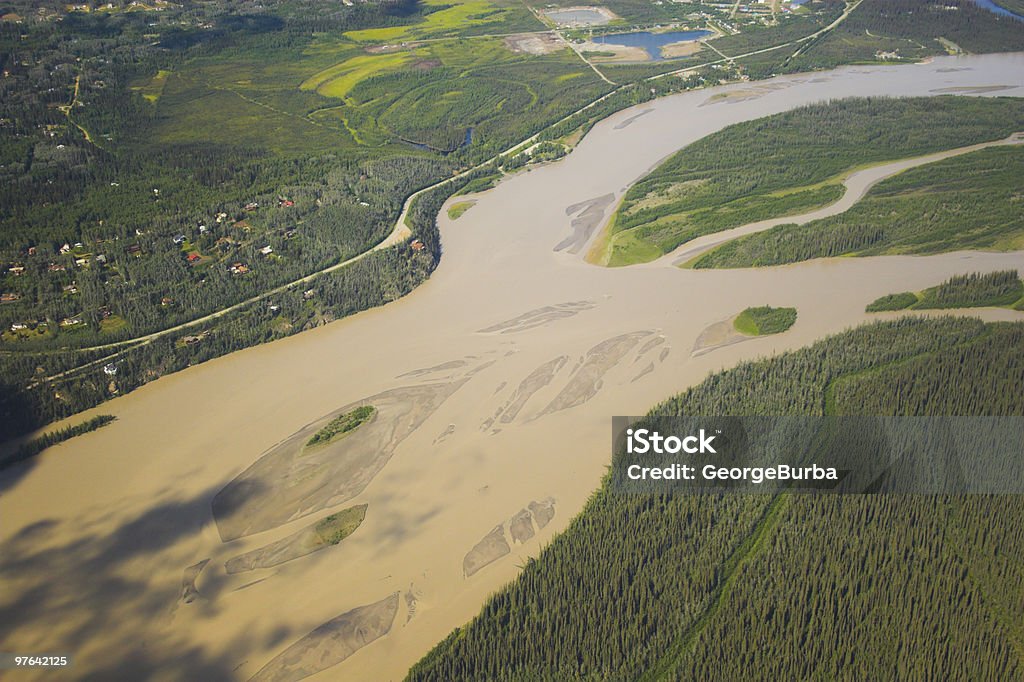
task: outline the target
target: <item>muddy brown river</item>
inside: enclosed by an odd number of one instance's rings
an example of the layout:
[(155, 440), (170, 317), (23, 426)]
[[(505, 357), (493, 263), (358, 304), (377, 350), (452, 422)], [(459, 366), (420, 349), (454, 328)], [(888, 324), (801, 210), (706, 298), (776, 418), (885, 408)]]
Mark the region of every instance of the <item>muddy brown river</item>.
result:
[[(620, 112), (597, 125), (567, 158), (504, 180), (454, 222), (440, 215), (444, 254), (435, 276), (402, 300), (291, 338), (229, 355), (154, 382), (89, 412), (117, 415), (112, 425), (62, 444), (0, 477), (0, 651), (72, 654), (73, 668), (36, 679), (396, 680), (447, 633), (467, 620), (581, 509), (609, 462), (611, 416), (640, 413), (722, 367), (799, 347), (869, 319), (863, 307), (880, 295), (932, 286), (957, 273), (1024, 267), (1024, 253), (954, 253), (934, 256), (831, 259), (764, 269), (709, 271), (680, 270), (669, 257), (643, 267), (606, 269), (584, 263), (585, 246), (627, 187), (674, 150), (729, 124), (832, 98), (865, 95), (1024, 95), (1024, 54), (937, 59), (921, 66), (855, 67), (675, 95)], [(751, 305), (796, 306), (799, 321), (785, 334), (692, 351), (704, 331)], [(350, 435), (319, 450), (302, 445), (330, 418), (360, 404), (376, 405), (376, 416)], [(366, 504), (362, 526), (336, 546), (310, 545), (314, 524), (331, 513)], [(994, 309), (972, 312), (987, 319), (1023, 319), (1023, 314)]]

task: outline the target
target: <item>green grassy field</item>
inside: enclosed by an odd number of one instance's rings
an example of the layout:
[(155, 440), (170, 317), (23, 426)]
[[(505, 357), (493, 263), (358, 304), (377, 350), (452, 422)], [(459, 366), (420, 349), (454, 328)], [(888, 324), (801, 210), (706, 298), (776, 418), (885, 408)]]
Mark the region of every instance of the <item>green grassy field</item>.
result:
[[(464, 145), (468, 129), (473, 129), (470, 155), (481, 158), (529, 135), (550, 122), (599, 96), (610, 88), (568, 49), (542, 56), (514, 52), (502, 38), (474, 37), (441, 39), (397, 45), (382, 51), (345, 36), (318, 35), (301, 48), (255, 50), (200, 59), (166, 77), (154, 122), (156, 138), (171, 143), (242, 144), (267, 148), (284, 155), (350, 148), (355, 150), (390, 147), (403, 153), (416, 153), (414, 146), (447, 152)], [(418, 24), (383, 29), (413, 31)], [(443, 10), (427, 15), (428, 19), (449, 11)], [(502, 21), (499, 14), (487, 21)]]
[(474, 202), (468, 201), (464, 202), (459, 202), (451, 205), (448, 210), (447, 213), (450, 220), (456, 220), (460, 217), (473, 206)]
[(468, 35), (487, 33), (509, 33), (519, 31), (537, 31), (545, 28), (523, 4), (509, 2), (499, 3), (488, 0), (427, 0), (423, 3), (426, 14), (423, 21), (412, 25), (365, 29), (344, 33), (345, 37), (356, 42), (369, 44), (402, 42), (450, 36), (455, 34)]
[(151, 103), (156, 104), (159, 100), (165, 86), (167, 78), (172, 72), (161, 69), (152, 78), (145, 81), (142, 84), (132, 87), (140, 92), (145, 100)]
[(300, 90), (313, 90), (326, 97), (342, 98), (364, 79), (382, 72), (399, 68), (415, 56), (413, 52), (391, 54), (369, 55), (360, 54), (349, 58), (342, 62), (311, 76), (300, 85)]

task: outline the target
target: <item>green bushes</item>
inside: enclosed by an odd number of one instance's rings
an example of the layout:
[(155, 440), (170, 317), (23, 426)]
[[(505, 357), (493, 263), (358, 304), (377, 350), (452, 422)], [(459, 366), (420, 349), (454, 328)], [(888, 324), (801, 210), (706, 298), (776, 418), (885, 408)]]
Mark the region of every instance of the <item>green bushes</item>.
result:
[(797, 318), (797, 310), (791, 307), (775, 308), (768, 306), (746, 308), (734, 321), (734, 327), (743, 334), (754, 336), (776, 334), (788, 330), (795, 322)]
[(351, 507), (326, 517), (317, 522), (313, 529), (320, 545), (336, 545), (354, 532), (361, 524), (364, 519), (368, 505), (363, 504)]
[(902, 292), (904, 293), (886, 295), (877, 299), (866, 307), (866, 312), (874, 312), (902, 310), (908, 308), (917, 303), (918, 299), (917, 295), (911, 292)]
[(337, 437), (345, 434), (357, 428), (375, 415), (376, 411), (373, 406), (364, 405), (356, 408), (331, 420), (326, 426), (321, 429), (307, 441), (306, 446), (310, 447), (328, 443)]

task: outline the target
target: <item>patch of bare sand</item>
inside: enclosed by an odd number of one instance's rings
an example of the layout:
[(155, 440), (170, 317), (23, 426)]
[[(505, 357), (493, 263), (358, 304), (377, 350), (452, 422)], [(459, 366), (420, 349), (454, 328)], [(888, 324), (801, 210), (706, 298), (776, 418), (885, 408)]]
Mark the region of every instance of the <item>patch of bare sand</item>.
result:
[(572, 317), (580, 312), (592, 309), (595, 304), (589, 301), (575, 301), (546, 306), (528, 312), (511, 319), (501, 322), (479, 330), (483, 334), (498, 333), (505, 334), (521, 332), (545, 325), (556, 320)]
[(515, 53), (537, 55), (551, 54), (567, 48), (566, 44), (553, 32), (546, 33), (535, 33), (519, 34), (505, 37), (503, 42), (507, 49)]
[(769, 94), (792, 87), (795, 83), (781, 82), (774, 83), (760, 83), (756, 85), (739, 87), (714, 93), (705, 100), (701, 106), (712, 105), (722, 103), (728, 103), (735, 104), (759, 99)]
[(533, 525), (531, 512), (527, 509), (522, 509), (509, 521), (509, 531), (514, 543), (523, 544), (532, 538), (535, 534)]
[(650, 56), (648, 52), (640, 47), (613, 44), (609, 43), (599, 43), (592, 41), (586, 41), (574, 44), (574, 49), (582, 54), (589, 60), (595, 63), (622, 63), (645, 62), (650, 61)]
[(182, 584), (181, 602), (187, 604), (191, 603), (200, 596), (195, 584), (199, 576), (203, 569), (209, 561), (209, 559), (205, 559), (185, 569), (183, 573)]
[(603, 378), (608, 371), (620, 363), (629, 351), (635, 347), (638, 342), (652, 333), (647, 331), (638, 331), (610, 338), (596, 345), (589, 350), (581, 367), (575, 371), (568, 384), (542, 412), (541, 416), (580, 405), (591, 399), (601, 388)]
[(648, 108), (630, 116), (621, 122), (616, 124), (614, 127), (615, 130), (621, 130), (631, 125), (644, 116), (652, 112), (653, 109)]
[(698, 337), (693, 347), (692, 356), (698, 356), (726, 346), (755, 338), (743, 334), (736, 329), (734, 323), (737, 315), (733, 315), (728, 318), (715, 323), (705, 328)]
[[(350, 500), (365, 488), (392, 456), (396, 447), (466, 381), (461, 380), (441, 383), (392, 389), (345, 406), (306, 426), (266, 453), (219, 492), (212, 501), (213, 515), (222, 538), (226, 541), (274, 528), (295, 519)], [(306, 447), (307, 441), (333, 419), (361, 405), (371, 405), (376, 408), (376, 416), (343, 439), (313, 449)]]
[(525, 544), (535, 537), (534, 520), (538, 529), (543, 529), (555, 515), (555, 504), (553, 498), (547, 498), (541, 501), (532, 501), (508, 520), (496, 526), (466, 554), (463, 560), (463, 574), (467, 579), (485, 567), (510, 554), (511, 548), (508, 541), (509, 536), (515, 544)]
[(615, 202), (615, 193), (610, 193), (588, 201), (575, 204), (566, 208), (566, 216), (576, 215), (571, 222), (571, 233), (554, 247), (554, 251), (566, 251), (572, 254), (578, 254), (590, 240), (594, 232), (604, 219), (607, 209)]
[(463, 562), (463, 572), (466, 577), (470, 577), (485, 566), (510, 553), (510, 547), (506, 538), (503, 524), (499, 524), (494, 528), (465, 555)]
[(251, 678), (249, 682), (294, 682), (338, 664), (363, 647), (388, 633), (397, 613), (400, 593), (396, 592), (377, 602), (356, 608), (324, 623), (290, 646), (272, 660)]
[(549, 385), (555, 376), (567, 362), (568, 357), (563, 355), (545, 363), (529, 374), (519, 385), (509, 403), (501, 412), (500, 422), (507, 424), (513, 422), (529, 399), (538, 391)]
[(553, 499), (548, 498), (540, 501), (532, 501), (528, 506), (533, 515), (539, 529), (543, 529), (551, 520), (554, 516), (555, 512), (555, 503)]
[(689, 56), (693, 55), (701, 51), (704, 47), (701, 41), (689, 40), (669, 44), (662, 46), (661, 53), (664, 58), (675, 58)]

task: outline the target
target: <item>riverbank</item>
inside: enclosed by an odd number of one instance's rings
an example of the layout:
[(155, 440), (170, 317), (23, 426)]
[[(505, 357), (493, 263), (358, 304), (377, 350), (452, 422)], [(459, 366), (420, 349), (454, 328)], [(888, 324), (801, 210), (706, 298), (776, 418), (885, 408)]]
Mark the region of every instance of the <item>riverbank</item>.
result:
[[(0, 474), (0, 582), (9, 598), (0, 608), (7, 650), (66, 650), (74, 655), (77, 676), (165, 679), (248, 679), (320, 626), (362, 607), (365, 617), (394, 613), (385, 634), (310, 680), (397, 679), (429, 648), (478, 611), (487, 595), (517, 574), (522, 563), (568, 523), (599, 483), (608, 460), (608, 420), (614, 414), (636, 414), (720, 369), (748, 359), (799, 347), (871, 318), (863, 309), (871, 300), (894, 291), (921, 290), (965, 271), (1024, 270), (1024, 253), (957, 253), (932, 256), (825, 260), (762, 270), (682, 271), (670, 262), (642, 268), (597, 269), (558, 245), (573, 234), (574, 213), (594, 205), (602, 215), (629, 185), (673, 151), (726, 125), (832, 97), (927, 93), (944, 88), (1012, 85), (999, 94), (1024, 94), (1024, 54), (936, 60), (930, 66), (864, 67), (774, 79), (759, 97), (716, 106), (700, 106), (743, 85), (677, 95), (620, 112), (599, 123), (565, 159), (507, 178), (454, 222), (443, 207), (439, 219), (445, 255), (431, 279), (399, 301), (293, 337), (222, 357), (154, 382), (98, 408), (118, 421)], [(270, 519), (253, 532), (222, 543), (210, 508), (213, 497), (261, 457), (321, 418), (361, 400), (378, 408), (382, 426), (390, 418), (407, 426), (387, 459), (353, 496), (311, 513), (308, 506), (275, 509), (276, 496), (264, 497)], [(292, 536), (330, 513), (366, 503), (363, 524), (339, 544), (271, 568), (228, 574), (224, 562)], [(691, 351), (703, 329), (752, 305), (796, 306), (799, 321), (785, 334), (759, 337), (692, 358)], [(499, 528), (509, 551), (467, 576), (465, 558)], [(554, 514), (542, 528), (530, 504), (553, 498)], [(1021, 313), (987, 309), (984, 319), (1020, 319)], [(329, 493), (349, 482), (322, 478)]]

